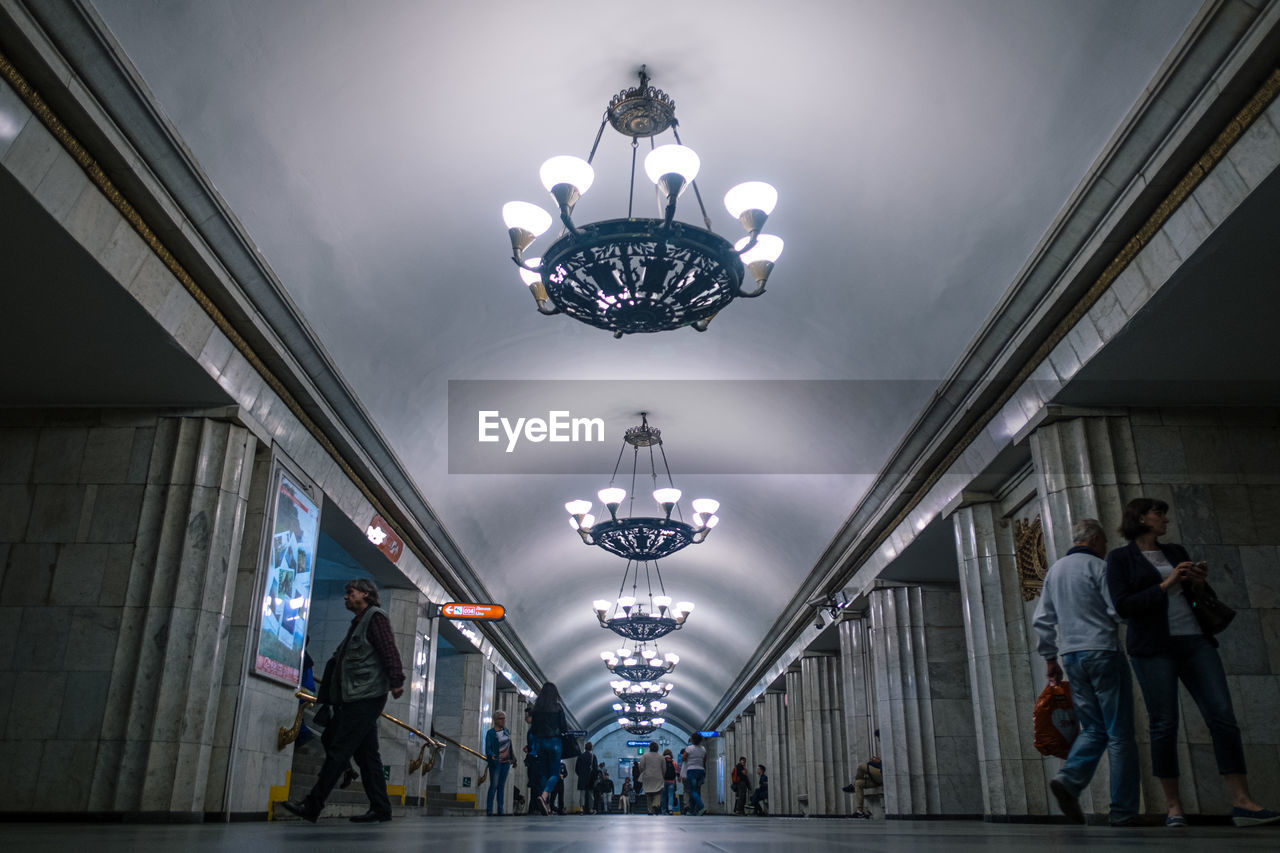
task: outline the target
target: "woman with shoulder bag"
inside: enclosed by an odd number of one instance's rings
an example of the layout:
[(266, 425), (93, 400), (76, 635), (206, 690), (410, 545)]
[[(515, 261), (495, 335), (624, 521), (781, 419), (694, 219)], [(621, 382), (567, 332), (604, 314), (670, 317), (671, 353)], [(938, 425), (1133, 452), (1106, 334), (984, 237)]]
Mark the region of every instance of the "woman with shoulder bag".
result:
[(1128, 622), (1126, 647), (1148, 711), (1153, 774), (1159, 779), (1167, 802), (1166, 827), (1187, 827), (1179, 792), (1177, 749), (1179, 680), (1188, 689), (1210, 730), (1216, 762), (1233, 802), (1233, 821), (1236, 826), (1251, 826), (1280, 821), (1280, 812), (1263, 808), (1252, 799), (1248, 791), (1244, 749), (1216, 639), (1199, 624), (1187, 597), (1205, 588), (1207, 564), (1192, 562), (1183, 546), (1157, 541), (1168, 529), (1168, 503), (1145, 497), (1132, 500), (1125, 506), (1120, 532), (1130, 543), (1107, 555), (1107, 583), (1117, 613)]
[(545, 682), (534, 703), (531, 716), (531, 732), (534, 739), (535, 750), (543, 782), (543, 789), (539, 796), (531, 802), (531, 806), (544, 815), (549, 815), (551, 811), (549, 800), (551, 794), (561, 779), (562, 733), (569, 728), (558, 690), (553, 682)]

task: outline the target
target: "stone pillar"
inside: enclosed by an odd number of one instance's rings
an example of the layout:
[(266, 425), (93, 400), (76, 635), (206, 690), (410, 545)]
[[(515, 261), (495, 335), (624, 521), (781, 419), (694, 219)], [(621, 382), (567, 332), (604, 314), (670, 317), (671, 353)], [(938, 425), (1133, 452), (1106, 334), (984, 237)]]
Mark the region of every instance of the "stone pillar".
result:
[[(807, 801), (808, 793), (806, 770), (805, 721), (805, 697), (800, 663), (791, 665), (784, 674), (786, 688), (785, 697), (787, 716), (787, 775), (789, 786), (788, 798), (785, 811), (791, 814), (812, 814)], [(806, 804), (801, 804), (800, 797), (806, 797)]]
[(1043, 664), (1035, 653), (1035, 637), (1029, 621), (1035, 602), (1024, 602), (1016, 562), (1012, 527), (994, 503), (981, 503), (960, 508), (953, 516), (961, 590), (965, 616), (965, 637), (969, 653), (969, 677), (985, 815), (992, 816), (1046, 815), (1050, 812), (1045, 759), (1034, 749), (1031, 713), (1034, 699), (1044, 685)]
[(161, 418), (155, 433), (137, 527), (126, 540), (136, 537), (119, 617), (120, 634), (115, 647), (88, 810), (137, 814), (181, 814), (203, 817), (233, 601), (236, 561), (242, 538), (256, 440), (246, 429), (229, 423), (197, 418)]
[[(1116, 532), (1125, 502), (1140, 491), (1136, 451), (1128, 417), (1102, 416), (1061, 420), (1043, 425), (1032, 433), (1030, 441), (1048, 566), (1072, 548), (1071, 527), (1077, 518), (1096, 517), (1107, 531), (1110, 548), (1123, 544)], [(1109, 760), (1105, 754), (1090, 785), (1080, 795), (1081, 807), (1087, 812), (1107, 814), (1109, 807)], [(1033, 694), (1038, 694), (1045, 684), (1043, 660), (1035, 652), (1037, 640), (1031, 621), (1038, 598), (1024, 606), (1033, 678)], [(1142, 746), (1141, 767), (1149, 768), (1146, 713), (1135, 681), (1135, 727)], [(1163, 803), (1163, 796), (1153, 778), (1144, 771), (1143, 794), (1147, 803)], [(1047, 781), (1062, 764), (1059, 759), (1046, 759), (1042, 766)], [(1187, 809), (1195, 810), (1194, 802), (1185, 802)], [(1191, 764), (1184, 759), (1183, 765), (1189, 772)]]
[(839, 788), (847, 782), (845, 733), (838, 657), (831, 653), (807, 653), (801, 660), (804, 695), (806, 699), (804, 727), (806, 787), (809, 797), (809, 815), (843, 814), (844, 795)]
[(871, 590), (870, 607), (884, 772), (886, 814), (900, 816), (981, 814), (982, 796), (975, 783), (976, 750), (973, 717), (968, 686), (960, 594), (955, 588), (936, 586), (882, 586)]
[(770, 812), (774, 814), (791, 814), (787, 805), (790, 801), (790, 787), (787, 756), (786, 717), (785, 694), (779, 691), (765, 693), (757, 705), (757, 726), (764, 734), (762, 753), (764, 757), (761, 762), (766, 765), (770, 781)]
[(1075, 518), (1092, 517), (1099, 519), (1108, 533), (1111, 548), (1122, 544), (1116, 533), (1124, 503), (1138, 493), (1139, 481), (1137, 454), (1128, 418), (1119, 416), (1073, 418), (1045, 424), (1032, 433), (1030, 443), (1040, 503), (1046, 553), (1050, 564), (1072, 547), (1070, 529)]
[[(878, 707), (870, 640), (870, 620), (864, 612), (859, 614), (849, 614), (839, 623), (840, 657), (846, 729), (846, 768), (849, 778), (840, 781), (841, 787), (851, 782), (854, 770), (880, 749), (873, 734), (878, 728), (877, 715)], [(845, 811), (852, 808), (851, 795), (841, 793), (846, 799), (840, 802)]]
[[(764, 764), (771, 780), (775, 769), (768, 759), (767, 752), (769, 737), (768, 720), (766, 716), (765, 701), (763, 694), (756, 699), (754, 706), (753, 741), (751, 751), (752, 773), (755, 774), (755, 764)], [(758, 778), (753, 776), (753, 784), (758, 784)]]
[[(512, 815), (514, 806), (513, 793), (514, 789), (523, 785), (525, 774), (523, 762), (523, 746), (525, 745), (528, 727), (524, 720), (525, 697), (513, 688), (503, 688), (498, 690), (496, 708), (506, 714), (506, 726), (512, 739), (512, 749), (515, 762), (508, 772), (508, 777), (504, 792), (505, 811)], [(487, 789), (481, 794), (487, 797)]]

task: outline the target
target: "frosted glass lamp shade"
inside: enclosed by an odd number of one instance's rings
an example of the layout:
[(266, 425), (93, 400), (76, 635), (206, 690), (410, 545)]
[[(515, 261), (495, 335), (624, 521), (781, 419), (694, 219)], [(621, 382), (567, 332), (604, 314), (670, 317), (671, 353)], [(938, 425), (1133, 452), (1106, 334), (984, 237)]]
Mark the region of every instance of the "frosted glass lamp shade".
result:
[(692, 507), (695, 512), (709, 515), (713, 515), (719, 508), (719, 502), (713, 499), (707, 498), (699, 498), (692, 501)]
[[(518, 268), (520, 277), (526, 286), (531, 288), (542, 283), (542, 279), (541, 273), (526, 268), (522, 266)], [(540, 266), (541, 258), (528, 258), (525, 262), (527, 266), (536, 268)]]
[(551, 224), (552, 216), (540, 207), (531, 203), (520, 201), (513, 201), (505, 204), (502, 209), (503, 220), (508, 228), (517, 228), (532, 234), (535, 238), (547, 231)]
[(579, 195), (586, 193), (594, 181), (594, 169), (582, 158), (570, 155), (560, 155), (548, 159), (542, 165), (539, 173), (540, 179), (545, 189), (551, 193), (556, 185), (567, 184), (576, 189)]
[(682, 494), (680, 490), (675, 488), (661, 488), (654, 490), (653, 495), (655, 501), (661, 505), (674, 504), (678, 502)]
[(610, 603), (606, 600), (595, 600), (593, 603), (593, 609), (602, 614), (606, 612), (610, 609)]
[(675, 609), (678, 611), (688, 615), (695, 607), (695, 603), (688, 601), (676, 602)]
[(653, 183), (658, 184), (663, 176), (669, 174), (679, 174), (686, 184), (694, 180), (699, 170), (700, 160), (694, 151), (686, 146), (674, 144), (668, 144), (656, 147), (645, 157), (644, 166), (646, 174)]
[[(758, 235), (756, 245), (746, 252), (740, 255), (742, 262), (746, 265), (759, 261), (767, 262), (771, 264), (776, 262), (782, 251), (784, 244), (781, 238), (774, 235)], [(735, 244), (735, 250), (741, 252), (748, 242), (750, 238), (743, 238)]]
[(625, 498), (626, 494), (626, 490), (618, 487), (608, 487), (598, 491), (598, 496), (602, 503), (609, 506), (618, 506)]
[(584, 515), (590, 511), (592, 505), (590, 501), (582, 500), (571, 500), (564, 505), (566, 510), (570, 515), (577, 516)]
[(771, 214), (776, 205), (778, 196), (776, 189), (767, 183), (755, 181), (740, 183), (728, 191), (724, 198), (725, 207), (734, 218), (741, 218), (744, 213), (750, 210), (758, 210), (766, 215)]

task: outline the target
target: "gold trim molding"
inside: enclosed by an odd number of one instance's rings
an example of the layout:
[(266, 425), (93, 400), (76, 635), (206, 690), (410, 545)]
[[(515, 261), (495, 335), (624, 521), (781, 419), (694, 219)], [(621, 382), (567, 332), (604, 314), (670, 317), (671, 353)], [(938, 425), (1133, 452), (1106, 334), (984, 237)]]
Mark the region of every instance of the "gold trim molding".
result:
[(1048, 568), (1046, 549), (1044, 543), (1041, 517), (1037, 514), (1033, 520), (1015, 519), (1013, 527), (1016, 564), (1023, 601), (1031, 601), (1040, 595)]

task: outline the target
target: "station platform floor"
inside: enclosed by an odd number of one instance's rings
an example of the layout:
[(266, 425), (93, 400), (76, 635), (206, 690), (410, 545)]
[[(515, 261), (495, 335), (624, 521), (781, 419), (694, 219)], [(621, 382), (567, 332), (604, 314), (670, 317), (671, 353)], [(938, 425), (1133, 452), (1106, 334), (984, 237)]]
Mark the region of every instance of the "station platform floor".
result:
[(1051, 853), (1055, 851), (1203, 851), (1209, 849), (1274, 851), (1280, 848), (1280, 825), (1239, 829), (1227, 825), (1193, 826), (1182, 831), (1160, 827), (1126, 828), (1040, 824), (1000, 824), (977, 821), (900, 821), (712, 816), (696, 817), (631, 815), (527, 817), (426, 817), (411, 815), (383, 824), (363, 825), (336, 818), (313, 825), (294, 821), (188, 825), (0, 823), (0, 851), (27, 853), (256, 853), (260, 851), (296, 851), (300, 853), (372, 853), (376, 851), (455, 853), (498, 850), (507, 853), (662, 853), (692, 851), (735, 853), (771, 853), (775, 851), (894, 851), (901, 853), (988, 851)]

